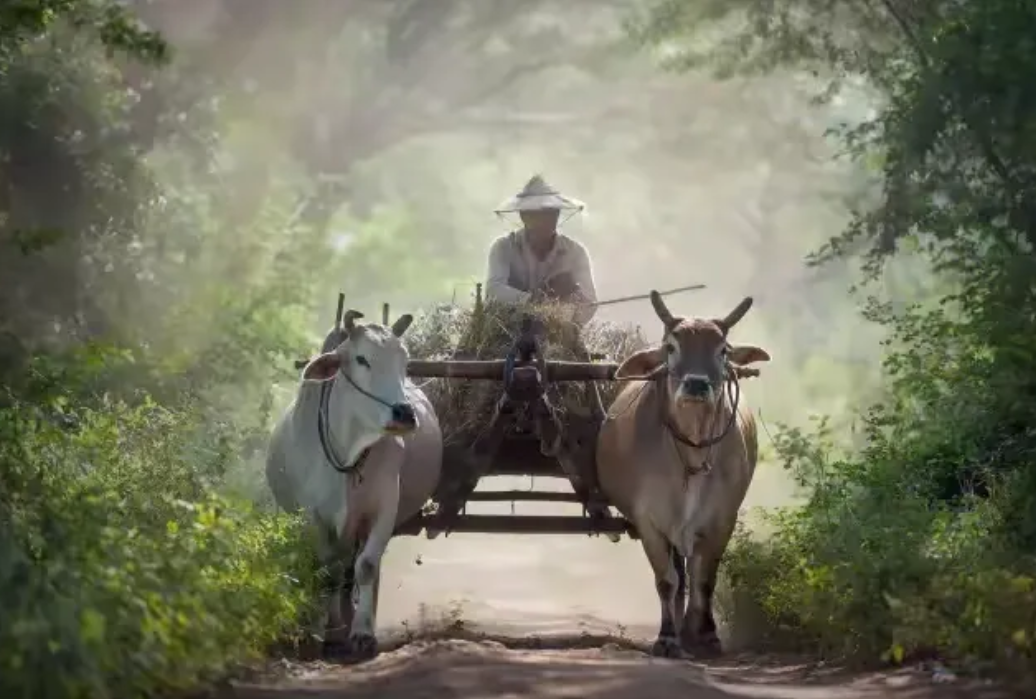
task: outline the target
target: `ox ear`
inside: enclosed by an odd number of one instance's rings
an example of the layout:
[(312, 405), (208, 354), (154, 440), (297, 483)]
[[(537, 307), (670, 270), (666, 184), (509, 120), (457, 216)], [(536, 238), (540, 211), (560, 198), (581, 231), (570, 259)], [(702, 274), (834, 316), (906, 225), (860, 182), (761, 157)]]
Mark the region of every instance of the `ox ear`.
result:
[(329, 352), (320, 355), (309, 363), (305, 368), (302, 375), (303, 380), (318, 381), (326, 381), (332, 379), (340, 368), (342, 359), (336, 352)]
[(666, 362), (666, 354), (663, 347), (657, 347), (638, 351), (626, 359), (617, 369), (615, 375), (615, 379), (647, 379)]
[(746, 365), (758, 362), (763, 362), (770, 361), (771, 357), (766, 350), (752, 345), (731, 345), (728, 351), (728, 359), (733, 363), (739, 365)]

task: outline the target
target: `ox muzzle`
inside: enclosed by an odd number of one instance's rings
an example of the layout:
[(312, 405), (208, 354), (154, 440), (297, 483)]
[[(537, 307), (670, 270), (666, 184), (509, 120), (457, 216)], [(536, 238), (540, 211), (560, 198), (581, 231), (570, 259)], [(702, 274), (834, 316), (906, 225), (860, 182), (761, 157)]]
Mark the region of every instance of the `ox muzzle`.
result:
[(412, 404), (408, 402), (394, 403), (390, 406), (390, 417), (384, 428), (386, 433), (392, 435), (404, 435), (414, 432), (418, 426), (418, 421), (416, 413)]
[(362, 395), (383, 406), (389, 410), (388, 418), (383, 427), (384, 432), (389, 435), (400, 436), (414, 432), (418, 428), (419, 422), (415, 409), (409, 401), (395, 402), (390, 402), (360, 386), (347, 372), (340, 372), (347, 382)]
[(683, 375), (676, 386), (675, 397), (678, 403), (684, 404), (691, 403), (708, 403), (713, 401), (718, 394), (718, 389), (708, 375), (693, 373)]

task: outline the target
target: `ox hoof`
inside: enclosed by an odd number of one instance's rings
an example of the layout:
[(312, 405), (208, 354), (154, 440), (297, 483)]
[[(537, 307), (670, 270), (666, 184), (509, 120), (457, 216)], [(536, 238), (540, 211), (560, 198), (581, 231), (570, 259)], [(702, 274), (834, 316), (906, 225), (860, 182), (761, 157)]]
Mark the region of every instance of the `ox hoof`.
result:
[(691, 639), (685, 638), (681, 638), (681, 645), (684, 651), (696, 658), (707, 659), (719, 658), (722, 654), (722, 646), (717, 636), (713, 635), (708, 637)]
[(322, 647), (322, 655), (325, 660), (342, 660), (350, 656), (350, 645), (345, 642), (337, 640), (324, 640)]
[(360, 661), (372, 659), (378, 655), (378, 646), (377, 639), (372, 635), (358, 635), (350, 638), (350, 657), (354, 660)]
[(676, 638), (670, 637), (659, 637), (652, 646), (651, 651), (651, 655), (655, 657), (679, 659), (685, 657), (680, 644)]
[(718, 640), (714, 642), (701, 642), (689, 647), (684, 647), (687, 652), (697, 658), (704, 659), (715, 659), (721, 657), (723, 653), (722, 648)]

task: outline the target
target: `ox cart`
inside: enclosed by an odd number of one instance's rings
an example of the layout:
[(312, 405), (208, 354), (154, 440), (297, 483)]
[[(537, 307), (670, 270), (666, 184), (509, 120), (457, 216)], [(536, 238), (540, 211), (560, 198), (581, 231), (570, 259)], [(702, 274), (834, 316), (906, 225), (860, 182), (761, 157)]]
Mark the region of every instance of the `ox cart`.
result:
[[(548, 322), (528, 312), (495, 326), (506, 328), (501, 358), (473, 358), (484, 310), (479, 285), (469, 331), (444, 359), (408, 359), (400, 339), (414, 318), (406, 313), (388, 328), (388, 305), (384, 305), (381, 326), (357, 326), (351, 322), (361, 314), (351, 310), (341, 331), (344, 297), (340, 295), (335, 330), (325, 339), (323, 354), (305, 365), (303, 386), (299, 398), (277, 428), (267, 463), (267, 478), (286, 507), (296, 502), (290, 477), (315, 506), (313, 521), (324, 535), (322, 559), (331, 564), (345, 564), (343, 586), (332, 572), (326, 631), (349, 629), (348, 645), (364, 657), (376, 651), (374, 632), (381, 558), (392, 536), (447, 533), (602, 534), (617, 542), (622, 534), (641, 540), (652, 568), (662, 611), (659, 634), (651, 652), (677, 658), (685, 651), (713, 653), (721, 650), (711, 603), (720, 559), (731, 537), (759, 457), (755, 419), (741, 410), (739, 379), (760, 374), (749, 365), (771, 359), (762, 347), (730, 344), (728, 334), (753, 304), (749, 296), (723, 317), (688, 319), (671, 314), (657, 290), (648, 295), (665, 331), (662, 344), (633, 351), (619, 366), (586, 351), (581, 331), (573, 348), (576, 361), (547, 359)], [(355, 439), (350, 461), (339, 459), (331, 442), (328, 418), (332, 393), (349, 384), (360, 402), (339, 401), (340, 417), (354, 404), (374, 408), (376, 419), (355, 414), (343, 426), (368, 425), (369, 447)], [(478, 502), (565, 502), (583, 505), (580, 516), (467, 514), (468, 504)], [(572, 493), (516, 490), (477, 491), (486, 476), (537, 476), (567, 479)], [(408, 377), (435, 382), (435, 390), (456, 384), (470, 389), (477, 382), (497, 387), (470, 401), (472, 391), (460, 391), (437, 403), (403, 380), (404, 360)], [(314, 463), (321, 455), (338, 472), (355, 477), (355, 507), (349, 506), (345, 480), (328, 471), (288, 472), (291, 465)], [(605, 414), (600, 382), (642, 381), (642, 392), (626, 391), (612, 402), (613, 415)], [(444, 417), (466, 416), (459, 439), (448, 439), (440, 428)], [(380, 368), (384, 395), (358, 384), (353, 368), (367, 384)], [(599, 475), (618, 508), (637, 524), (615, 516), (598, 485)], [(439, 478), (413, 487), (407, 500), (407, 473), (419, 484), (422, 470)], [(572, 408), (565, 386), (582, 388), (579, 410)], [(370, 480), (383, 485), (366, 486), (361, 467), (371, 458)], [(411, 434), (402, 440), (383, 440), (384, 434)], [(325, 650), (339, 642), (324, 636)], [(307, 412), (317, 424), (297, 417)]]
[[(398, 526), (393, 536), (426, 534), (430, 538), (453, 532), (499, 534), (567, 534), (606, 535), (616, 542), (622, 533), (636, 539), (636, 533), (625, 519), (613, 515), (596, 485), (595, 452), (598, 432), (607, 415), (596, 382), (613, 381), (618, 365), (607, 358), (587, 353), (584, 361), (548, 360), (544, 354), (544, 327), (537, 317), (525, 314), (510, 349), (501, 357), (491, 360), (470, 358), (472, 353), (462, 346), (448, 359), (409, 359), (407, 374), (414, 380), (497, 382), (500, 394), (471, 442), (445, 443), (441, 478), (432, 499), (421, 512)], [(468, 514), (466, 505), (477, 502), (512, 503), (527, 502), (575, 503), (582, 506), (582, 515)], [(525, 490), (475, 491), (482, 478), (493, 476), (524, 476), (564, 479), (572, 485), (572, 492)], [(582, 382), (591, 404), (585, 414), (560, 411), (551, 398), (551, 387)], [(484, 309), (480, 283), (476, 288), (473, 322), (477, 322)], [(336, 328), (341, 321), (344, 297), (339, 295)], [(383, 322), (388, 323), (389, 304), (383, 304)], [(299, 361), (295, 367), (302, 368), (307, 362)]]

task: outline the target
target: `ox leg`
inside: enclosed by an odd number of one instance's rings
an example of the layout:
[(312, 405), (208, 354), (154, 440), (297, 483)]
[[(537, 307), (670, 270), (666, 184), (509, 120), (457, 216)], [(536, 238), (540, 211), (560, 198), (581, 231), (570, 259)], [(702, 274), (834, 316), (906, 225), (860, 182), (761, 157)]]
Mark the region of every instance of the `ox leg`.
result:
[(342, 635), (342, 641), (346, 642), (351, 632), (355, 611), (354, 606), (353, 593), (355, 585), (354, 560), (356, 551), (352, 551), (349, 555), (342, 559), (342, 567), (344, 571), (342, 583), (338, 591), (340, 610), (340, 627)]
[(687, 605), (688, 581), (687, 561), (675, 546), (671, 546), (671, 558), (676, 573), (677, 581), (677, 585), (674, 604), (674, 618), (680, 620), (684, 619)]
[(650, 525), (645, 527), (637, 524), (637, 529), (641, 537), (641, 542), (654, 574), (656, 591), (658, 595), (661, 609), (661, 618), (658, 636), (651, 650), (652, 655), (673, 658), (682, 657), (682, 651), (677, 636), (675, 600), (678, 583), (678, 578), (676, 570), (672, 563), (671, 546), (664, 536)]
[(683, 649), (697, 656), (714, 657), (721, 653), (721, 646), (717, 632), (717, 627), (713, 612), (713, 599), (720, 557), (715, 555), (706, 546), (700, 546), (688, 561), (690, 570), (690, 599), (683, 622), (680, 638)]
[(394, 511), (391, 518), (385, 518), (389, 525), (377, 527), (365, 541), (359, 554), (356, 559), (354, 570), (357, 593), (357, 603), (349, 640), (353, 656), (362, 659), (368, 659), (377, 655), (376, 624), (376, 613), (381, 561), (391, 537), (395, 516)]
[(324, 579), (323, 592), (326, 600), (325, 606), (323, 644), (325, 656), (341, 656), (346, 652), (352, 613), (351, 601), (349, 595), (349, 559), (344, 543), (339, 541), (334, 528), (321, 526), (318, 541), (318, 555), (324, 571)]
[(373, 585), (373, 610), (375, 625), (377, 618), (379, 601), (380, 585), (381, 574), (380, 565)]

